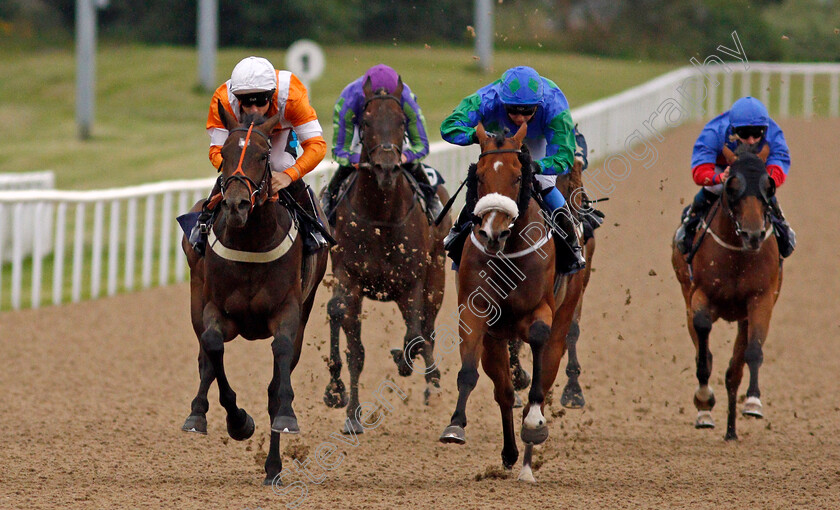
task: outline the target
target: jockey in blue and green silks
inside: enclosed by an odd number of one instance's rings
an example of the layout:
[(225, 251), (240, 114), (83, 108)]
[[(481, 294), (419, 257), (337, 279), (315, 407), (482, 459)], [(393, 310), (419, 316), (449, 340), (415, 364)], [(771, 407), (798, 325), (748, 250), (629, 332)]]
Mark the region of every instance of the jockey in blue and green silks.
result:
[[(554, 211), (551, 217), (564, 234), (570, 253), (558, 253), (562, 271), (568, 273), (578, 271), (586, 266), (566, 201), (555, 185), (557, 176), (570, 172), (576, 155), (576, 131), (565, 95), (554, 82), (541, 76), (533, 68), (521, 66), (509, 69), (497, 80), (465, 98), (441, 125), (441, 138), (451, 143), (464, 146), (477, 143), (475, 128), (479, 122), (490, 132), (502, 133), (506, 130), (516, 132), (523, 123), (527, 123), (527, 134), (524, 142), (533, 158), (533, 172), (543, 189), (541, 193), (548, 206)], [(464, 232), (475, 204), (466, 204), (446, 241), (451, 253), (460, 253), (460, 247), (454, 244), (466, 240)]]
[[(401, 79), (395, 70), (384, 64), (379, 64), (370, 68), (360, 77), (347, 85), (342, 91), (334, 106), (333, 123), (334, 129), (333, 158), (340, 166), (329, 184), (322, 203), (326, 214), (332, 223), (336, 196), (342, 182), (358, 167), (361, 149), (361, 143), (359, 135), (359, 123), (367, 101), (363, 89), (365, 82), (370, 80), (371, 90), (375, 91), (382, 89), (389, 94), (394, 94)], [(407, 84), (403, 82), (402, 92), (399, 100), (406, 118), (406, 142), (403, 147), (401, 159), (403, 168), (409, 172), (418, 183), (425, 196), (431, 218), (436, 218), (443, 208), (434, 187), (430, 185), (425, 169), (419, 162), (429, 153), (429, 143), (427, 135), (426, 122), (415, 95)]]

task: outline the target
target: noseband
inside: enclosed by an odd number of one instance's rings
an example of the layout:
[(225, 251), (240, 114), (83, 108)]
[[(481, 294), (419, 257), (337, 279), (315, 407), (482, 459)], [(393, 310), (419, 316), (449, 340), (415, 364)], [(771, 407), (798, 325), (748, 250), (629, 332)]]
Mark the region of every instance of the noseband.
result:
[[(402, 147), (392, 143), (381, 143), (369, 148), (365, 147), (364, 140), (364, 131), (363, 127), (360, 127), (360, 138), (369, 160), (374, 152), (378, 149), (384, 152), (394, 152), (399, 158), (402, 154)], [(390, 95), (375, 95), (368, 99), (364, 104), (363, 111), (366, 111), (370, 103), (377, 100), (394, 100), (400, 107), (402, 112), (402, 103), (400, 99), (395, 96), (388, 94)]]
[[(230, 132), (243, 131), (247, 133), (242, 146), (242, 150), (237, 167), (233, 173), (223, 181), (220, 187), (223, 199), (227, 189), (232, 181), (242, 183), (248, 187), (251, 206), (250, 211), (253, 211), (255, 204), (255, 197), (260, 194), (271, 177), (270, 162), (270, 152), (271, 146), (270, 137), (261, 131), (253, 131), (253, 121), (248, 128), (242, 127), (233, 128)], [(256, 183), (245, 174), (242, 169), (242, 163), (244, 159), (245, 152), (250, 144), (250, 137), (252, 133), (257, 133), (263, 137), (267, 142), (269, 147), (269, 153), (266, 158), (266, 162), (263, 176), (259, 184)]]

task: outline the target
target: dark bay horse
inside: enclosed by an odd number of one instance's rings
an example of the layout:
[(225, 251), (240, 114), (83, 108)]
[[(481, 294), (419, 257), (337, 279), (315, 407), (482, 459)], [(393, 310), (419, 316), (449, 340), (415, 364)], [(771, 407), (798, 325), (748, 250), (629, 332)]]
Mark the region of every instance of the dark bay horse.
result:
[[(214, 380), (218, 383), (220, 402), (227, 412), (227, 426), (230, 437), (240, 441), (251, 437), (255, 428), (254, 419), (236, 404), (236, 395), (229, 383), (224, 368), (224, 344), (239, 335), (249, 340), (273, 337), (271, 344), (274, 362), (273, 377), (268, 388), (268, 408), (271, 421), (271, 436), (268, 456), (265, 462), (266, 484), (271, 484), (282, 468), (279, 446), (279, 433), (298, 433), (299, 429), (292, 405), (294, 397), (290, 377), (300, 357), (304, 329), (312, 307), (316, 289), (326, 270), (327, 250), (320, 250), (303, 260), (301, 237), (293, 216), (270, 193), (271, 182), (269, 133), (280, 119), (280, 113), (267, 120), (260, 116), (245, 116), (241, 124), (219, 103), (223, 123), (230, 133), (222, 148), (222, 199), (210, 233), (205, 256), (198, 255), (185, 237), (182, 244), (190, 266), (192, 324), (199, 341), (199, 389), (182, 430), (206, 434), (207, 390)], [(192, 210), (200, 210), (200, 203)]]
[(737, 154), (726, 154), (731, 163), (720, 198), (710, 210), (697, 234), (700, 244), (689, 263), (674, 245), (672, 262), (685, 299), (688, 329), (696, 349), (696, 374), (699, 384), (694, 396), (694, 403), (698, 411), (695, 428), (714, 428), (711, 411), (715, 403), (714, 393), (708, 383), (712, 368), (712, 355), (708, 344), (712, 324), (718, 319), (738, 322), (738, 331), (725, 380), (728, 398), (728, 418), (725, 440), (736, 440), (736, 401), (745, 363), (749, 367), (750, 379), (743, 415), (763, 418), (758, 381), (758, 372), (763, 360), (763, 345), (767, 337), (772, 311), (780, 291), (782, 280), (782, 266), (777, 244), (770, 221), (768, 202), (775, 192), (775, 185), (766, 172), (763, 154), (754, 155), (748, 146), (740, 146)]
[[(361, 337), (361, 298), (396, 302), (407, 328), (404, 340), (405, 357), (399, 348), (392, 354), (400, 375), (409, 376), (415, 368), (412, 360), (419, 354), (423, 356), (426, 367), (434, 367), (432, 334), (436, 317), (441, 307), (445, 284), (443, 239), (451, 226), (448, 216), (438, 227), (430, 225), (401, 166), (402, 149), (405, 132), (406, 118), (401, 105), (402, 80), (392, 96), (382, 89), (373, 92), (369, 79), (363, 86), (366, 102), (360, 122), (361, 151), (359, 167), (354, 176), (355, 180), (336, 208), (335, 237), (338, 243), (331, 252), (333, 272), (337, 281), (328, 308), (330, 323), (330, 382), (325, 390), (324, 401), (330, 408), (348, 406), (344, 432), (360, 434), (364, 431), (355, 414), (359, 405), (358, 385), (365, 358)], [(339, 330), (344, 328), (348, 349), (347, 360), (350, 377), (350, 393), (349, 406), (341, 376), (341, 361), (339, 351)], [(436, 367), (425, 371), (426, 399), (439, 388), (440, 371)], [(444, 204), (449, 195), (439, 186), (438, 196)]]
[(534, 481), (530, 464), (533, 445), (543, 443), (548, 437), (547, 422), (543, 414), (545, 396), (553, 384), (565, 349), (565, 341), (583, 287), (583, 273), (555, 278), (555, 251), (549, 224), (532, 197), (530, 157), (521, 148), (528, 127), (523, 124), (515, 136), (488, 135), (480, 123), (475, 130), (482, 150), (477, 164), (471, 167), (467, 183), (477, 199), (474, 213), (478, 220), (462, 254), (458, 275), (459, 329), (462, 366), (457, 378), (459, 396), (455, 412), (440, 438), (440, 442), (465, 444), (466, 402), (477, 381), (479, 359), (485, 372), (494, 382), (494, 395), (501, 412), (504, 444), (501, 455), (504, 468), (510, 469), (518, 458), (513, 419), (514, 388), (510, 367), (508, 341), (525, 341), (530, 345), (533, 356), (533, 378), (523, 415), (521, 437), (527, 445), (520, 480)]

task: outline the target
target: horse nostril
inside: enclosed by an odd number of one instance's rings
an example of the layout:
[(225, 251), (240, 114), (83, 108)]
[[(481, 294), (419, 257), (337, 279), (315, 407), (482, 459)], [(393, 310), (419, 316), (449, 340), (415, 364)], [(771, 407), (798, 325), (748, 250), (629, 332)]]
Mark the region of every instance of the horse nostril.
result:
[(244, 211), (245, 210), (249, 210), (251, 206), (251, 202), (248, 200), (243, 199), (238, 202), (237, 207), (239, 209)]
[(506, 239), (510, 234), (512, 232), (508, 229), (506, 229), (501, 232), (499, 236), (499, 239), (502, 240)]
[(487, 232), (483, 230), (479, 230), (478, 235), (480, 238), (484, 239), (488, 239), (489, 236), (488, 236)]

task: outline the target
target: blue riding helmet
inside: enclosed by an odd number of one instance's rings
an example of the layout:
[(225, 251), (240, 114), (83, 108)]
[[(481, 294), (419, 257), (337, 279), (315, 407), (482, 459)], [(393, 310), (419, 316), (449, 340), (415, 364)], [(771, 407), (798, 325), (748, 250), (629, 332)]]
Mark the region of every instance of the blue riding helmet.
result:
[(769, 126), (769, 114), (767, 109), (761, 101), (752, 97), (748, 96), (739, 99), (733, 104), (729, 112), (729, 122), (733, 128), (745, 126)]
[(533, 68), (525, 66), (519, 66), (507, 70), (502, 76), (499, 89), (500, 97), (504, 105), (538, 105), (544, 96), (544, 84), (542, 78)]

